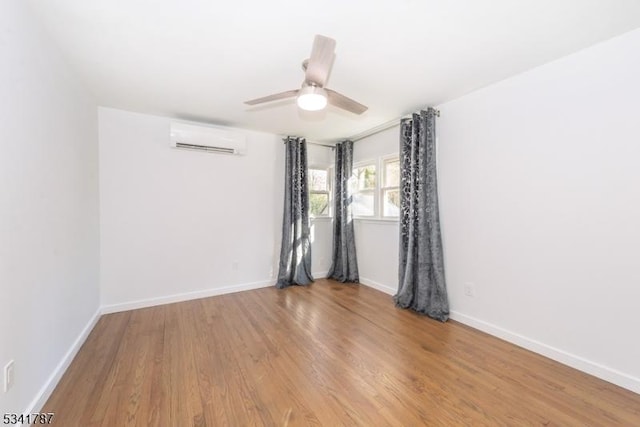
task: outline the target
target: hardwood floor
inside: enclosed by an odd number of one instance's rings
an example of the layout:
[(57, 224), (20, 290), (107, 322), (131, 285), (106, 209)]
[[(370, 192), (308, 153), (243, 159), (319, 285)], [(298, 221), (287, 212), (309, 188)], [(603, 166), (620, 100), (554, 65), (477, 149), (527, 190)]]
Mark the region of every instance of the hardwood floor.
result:
[(450, 320), (446, 325), (395, 307), (389, 296), (367, 287), (317, 280), (311, 287), (269, 288), (107, 315), (103, 315), (42, 411), (55, 413), (54, 424), (61, 426), (283, 426), (287, 425), (350, 426), (490, 425), (640, 426), (640, 396)]

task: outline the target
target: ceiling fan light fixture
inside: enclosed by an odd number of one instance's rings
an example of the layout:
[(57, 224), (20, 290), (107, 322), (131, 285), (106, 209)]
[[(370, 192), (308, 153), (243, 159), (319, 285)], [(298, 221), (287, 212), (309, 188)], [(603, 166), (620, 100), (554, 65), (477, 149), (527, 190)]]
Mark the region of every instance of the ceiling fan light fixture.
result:
[(324, 89), (335, 58), (335, 39), (316, 34), (309, 59), (304, 60), (302, 65), (305, 75), (301, 88), (297, 90), (291, 90), (251, 100), (244, 102), (248, 105), (256, 105), (283, 99), (297, 97), (297, 105), (301, 110), (312, 111), (323, 110), (329, 103), (333, 106), (359, 115), (366, 111), (367, 107), (331, 89)]
[(327, 92), (322, 88), (313, 85), (309, 85), (304, 87), (300, 89), (297, 99), (297, 105), (302, 109), (308, 111), (316, 111), (321, 110), (325, 108), (327, 104)]

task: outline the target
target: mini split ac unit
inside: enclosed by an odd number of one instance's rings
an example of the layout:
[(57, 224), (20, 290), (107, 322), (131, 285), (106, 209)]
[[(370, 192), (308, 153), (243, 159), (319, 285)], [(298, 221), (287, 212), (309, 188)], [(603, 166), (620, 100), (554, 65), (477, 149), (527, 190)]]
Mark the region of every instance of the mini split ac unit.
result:
[(177, 122), (172, 122), (170, 132), (170, 145), (175, 148), (216, 153), (240, 155), (245, 154), (246, 150), (246, 136), (240, 132), (202, 125), (196, 125)]

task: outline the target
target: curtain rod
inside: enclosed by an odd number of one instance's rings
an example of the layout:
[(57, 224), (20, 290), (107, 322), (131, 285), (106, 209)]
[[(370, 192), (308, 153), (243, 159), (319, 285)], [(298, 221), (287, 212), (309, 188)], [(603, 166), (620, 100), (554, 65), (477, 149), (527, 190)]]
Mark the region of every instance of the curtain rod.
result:
[[(354, 142), (358, 141), (386, 130), (394, 127), (400, 125), (401, 120), (408, 119), (412, 118), (412, 114), (408, 114), (398, 118), (381, 124), (375, 127), (355, 135), (348, 139)], [(440, 118), (440, 110), (435, 109), (435, 115)]]
[(335, 148), (335, 145), (324, 144), (310, 141), (307, 140), (307, 143), (313, 145), (319, 146), (326, 147), (333, 149)]
[[(307, 144), (319, 146), (321, 146), (333, 149), (335, 148), (335, 145), (324, 144), (307, 140), (304, 138), (306, 140)], [(286, 143), (287, 137), (283, 138), (283, 143), (287, 144)], [(297, 137), (292, 137), (295, 138)]]
[[(381, 124), (377, 126), (345, 139), (355, 142), (359, 140), (363, 139), (399, 125), (401, 120), (408, 119), (412, 118), (413, 114), (407, 114), (398, 118)], [(324, 144), (307, 140), (307, 144), (308, 144), (326, 147), (333, 149), (335, 148), (335, 145)], [(434, 108), (436, 117), (440, 117), (440, 110)], [(284, 142), (286, 143), (286, 138), (284, 138)]]

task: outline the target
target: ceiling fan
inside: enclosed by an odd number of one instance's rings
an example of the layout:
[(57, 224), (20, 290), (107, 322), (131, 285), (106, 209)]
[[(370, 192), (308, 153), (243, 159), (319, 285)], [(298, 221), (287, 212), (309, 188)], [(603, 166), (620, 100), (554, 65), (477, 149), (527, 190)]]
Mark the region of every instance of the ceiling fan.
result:
[(287, 98), (296, 97), (298, 106), (304, 110), (315, 111), (324, 109), (328, 103), (337, 107), (356, 114), (362, 114), (369, 108), (335, 91), (324, 87), (332, 67), (335, 55), (335, 40), (321, 35), (316, 35), (314, 41), (310, 57), (301, 64), (305, 74), (305, 78), (300, 89), (287, 91), (244, 102), (248, 105), (255, 105)]

